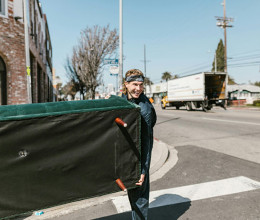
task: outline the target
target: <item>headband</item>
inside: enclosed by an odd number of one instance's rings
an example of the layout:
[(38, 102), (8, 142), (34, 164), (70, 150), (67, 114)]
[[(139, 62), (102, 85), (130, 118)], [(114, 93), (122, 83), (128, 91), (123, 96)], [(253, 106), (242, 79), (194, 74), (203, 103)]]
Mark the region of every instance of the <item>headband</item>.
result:
[(140, 82), (144, 82), (144, 77), (141, 75), (131, 75), (127, 77), (126, 76), (125, 81), (128, 82), (136, 81)]

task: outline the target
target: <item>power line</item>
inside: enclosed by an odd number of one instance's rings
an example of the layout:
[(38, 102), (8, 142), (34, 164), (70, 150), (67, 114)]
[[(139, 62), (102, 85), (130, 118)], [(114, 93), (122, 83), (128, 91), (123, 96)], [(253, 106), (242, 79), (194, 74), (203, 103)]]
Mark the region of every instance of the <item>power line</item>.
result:
[(230, 66), (230, 68), (237, 68), (246, 67), (255, 66), (259, 66), (260, 64), (260, 63), (256, 64), (252, 64), (244, 65)]
[(230, 62), (233, 61), (248, 60), (253, 59), (260, 58), (260, 54), (258, 55), (253, 55), (249, 56), (239, 57), (235, 58), (237, 57), (231, 58)]
[(245, 52), (240, 53), (232, 55), (230, 56), (238, 56), (247, 54), (251, 53), (260, 52), (260, 49), (257, 49), (257, 50)]
[(211, 69), (210, 65), (205, 65), (207, 66), (202, 66), (198, 68), (190, 70), (190, 71), (183, 72), (178, 75), (181, 75), (182, 76), (194, 73), (195, 72), (206, 72), (211, 70)]
[(237, 66), (240, 65), (238, 66), (243, 65), (255, 64), (259, 65), (260, 63), (260, 59), (259, 61), (251, 62), (239, 63), (228, 65), (231, 66)]
[(174, 72), (181, 72), (191, 70), (195, 68), (199, 67), (203, 65), (204, 67), (207, 63), (208, 65), (208, 62), (202, 62), (204, 63), (196, 64), (197, 65), (187, 67), (176, 71)]

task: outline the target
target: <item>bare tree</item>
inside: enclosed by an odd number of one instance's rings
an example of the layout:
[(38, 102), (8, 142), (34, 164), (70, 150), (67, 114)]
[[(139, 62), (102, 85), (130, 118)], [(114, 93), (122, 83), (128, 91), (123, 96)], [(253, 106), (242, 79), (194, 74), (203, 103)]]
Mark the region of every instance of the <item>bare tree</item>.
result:
[(71, 63), (75, 72), (78, 74), (80, 80), (85, 84), (86, 90), (90, 92), (93, 100), (95, 97), (95, 92), (96, 88), (100, 85), (102, 77), (102, 72), (104, 64), (103, 61), (106, 58), (110, 58), (114, 53), (118, 46), (118, 41), (119, 37), (118, 37), (116, 29), (112, 30), (109, 29), (109, 25), (102, 28), (98, 26), (94, 26), (93, 28), (87, 28), (81, 32), (81, 37), (78, 43), (78, 45), (73, 48), (73, 54), (71, 59)]
[(75, 88), (74, 89), (76, 92), (80, 91), (80, 98), (84, 99), (85, 86), (83, 81), (81, 79), (78, 73), (77, 64), (76, 66), (75, 59), (67, 57), (66, 63), (65, 66), (66, 74), (69, 80), (70, 80), (70, 85)]

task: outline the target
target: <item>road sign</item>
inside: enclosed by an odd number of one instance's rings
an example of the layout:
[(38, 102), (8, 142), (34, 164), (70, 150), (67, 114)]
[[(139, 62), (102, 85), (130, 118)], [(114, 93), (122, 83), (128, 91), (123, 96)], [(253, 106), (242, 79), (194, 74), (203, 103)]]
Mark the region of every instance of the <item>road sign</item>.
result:
[(119, 67), (117, 66), (110, 66), (110, 70), (109, 68), (110, 74), (114, 74), (115, 75), (119, 73)]
[(118, 59), (104, 59), (104, 64), (118, 64)]

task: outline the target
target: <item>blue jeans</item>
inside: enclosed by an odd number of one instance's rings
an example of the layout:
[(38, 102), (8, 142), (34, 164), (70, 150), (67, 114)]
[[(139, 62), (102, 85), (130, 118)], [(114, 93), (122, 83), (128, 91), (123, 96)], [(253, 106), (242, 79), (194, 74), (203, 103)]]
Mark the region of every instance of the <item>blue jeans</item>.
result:
[(138, 188), (128, 190), (128, 196), (132, 210), (132, 219), (135, 220), (147, 220), (148, 218), (149, 198), (150, 185), (149, 180), (149, 173), (145, 175), (145, 179), (142, 185), (143, 186), (137, 187)]

